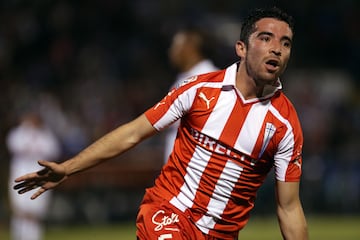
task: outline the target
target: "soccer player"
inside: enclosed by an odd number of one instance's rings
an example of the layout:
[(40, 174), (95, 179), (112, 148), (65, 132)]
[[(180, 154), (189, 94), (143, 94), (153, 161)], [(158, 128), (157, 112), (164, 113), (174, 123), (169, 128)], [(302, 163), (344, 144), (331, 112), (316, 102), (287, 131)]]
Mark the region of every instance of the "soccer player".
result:
[[(6, 138), (6, 145), (11, 156), (9, 176), (9, 183), (12, 187), (15, 178), (30, 171), (35, 171), (37, 168), (36, 160), (45, 159), (49, 161), (55, 161), (60, 157), (61, 151), (60, 143), (56, 136), (50, 128), (48, 128), (39, 113), (33, 110), (30, 110), (22, 114), (18, 125), (14, 126), (9, 132)], [(44, 221), (47, 215), (48, 208), (52, 198), (51, 192), (46, 193), (37, 201), (32, 201), (29, 199), (31, 195), (30, 192), (22, 196), (13, 191), (9, 191), (9, 199), (11, 210), (10, 227), (12, 240), (20, 240), (24, 239), (31, 240), (39, 240), (43, 239), (44, 227)]]
[[(197, 28), (187, 27), (176, 32), (173, 36), (169, 50), (169, 59), (171, 63), (179, 72), (176, 77), (176, 79), (171, 88), (178, 86), (185, 79), (193, 76), (218, 70), (211, 59), (209, 58), (209, 54), (211, 45), (209, 39), (206, 38), (206, 34), (198, 29)], [(166, 163), (173, 148), (177, 133), (180, 121), (177, 121), (167, 128), (165, 132), (164, 157), (164, 162)]]
[(307, 224), (299, 197), (299, 185), (301, 173), (303, 136), (297, 114), (292, 104), (281, 90), (282, 86), (279, 77), (286, 68), (290, 55), (293, 37), (293, 22), (291, 17), (277, 8), (254, 10), (244, 21), (241, 27), (240, 39), (235, 43), (235, 49), (240, 61), (222, 70), (189, 78), (143, 114), (137, 118), (107, 134), (72, 158), (60, 164), (40, 161), (44, 169), (17, 178), (15, 188), (21, 193), (38, 188), (32, 196), (33, 200), (46, 191), (55, 187), (76, 173), (94, 166), (131, 148), (144, 139), (164, 129), (179, 118), (181, 121), (174, 147), (168, 161), (164, 166), (153, 187), (147, 189), (137, 217), (137, 239), (237, 239), (238, 233), (247, 223), (258, 190), (271, 168), (275, 169), (275, 183), (278, 221), (284, 239), (308, 239)]

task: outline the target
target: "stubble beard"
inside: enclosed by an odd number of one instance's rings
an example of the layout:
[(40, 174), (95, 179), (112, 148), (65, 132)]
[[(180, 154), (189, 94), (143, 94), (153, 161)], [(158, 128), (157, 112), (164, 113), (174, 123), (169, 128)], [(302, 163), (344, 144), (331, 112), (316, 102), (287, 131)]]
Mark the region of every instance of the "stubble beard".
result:
[(279, 74), (273, 74), (269, 73), (270, 76), (270, 74), (274, 77), (267, 76), (263, 76), (266, 74), (259, 74), (258, 71), (255, 70), (247, 60), (245, 63), (245, 68), (249, 77), (252, 78), (257, 86), (262, 87), (266, 85), (273, 85), (277, 80), (279, 76), (277, 75)]

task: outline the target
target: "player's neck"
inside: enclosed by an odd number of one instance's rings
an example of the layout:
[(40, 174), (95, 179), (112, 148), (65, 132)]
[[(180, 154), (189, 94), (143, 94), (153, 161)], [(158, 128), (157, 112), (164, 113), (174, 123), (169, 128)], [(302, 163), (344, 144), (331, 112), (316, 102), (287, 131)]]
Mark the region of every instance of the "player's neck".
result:
[(257, 83), (255, 79), (249, 76), (246, 71), (243, 67), (241, 64), (236, 75), (236, 87), (241, 93), (243, 97), (247, 100), (247, 99), (258, 98), (263, 96), (263, 91), (265, 86), (262, 84)]

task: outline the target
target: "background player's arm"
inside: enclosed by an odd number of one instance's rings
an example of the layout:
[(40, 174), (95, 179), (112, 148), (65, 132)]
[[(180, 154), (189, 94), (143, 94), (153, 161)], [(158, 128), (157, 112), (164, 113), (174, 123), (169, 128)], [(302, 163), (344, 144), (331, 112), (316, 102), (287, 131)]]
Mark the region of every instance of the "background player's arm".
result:
[(307, 240), (308, 238), (307, 223), (304, 214), (299, 196), (299, 182), (290, 182), (276, 181), (277, 210), (278, 217), (281, 231), (284, 239), (289, 240)]
[(110, 132), (89, 146), (74, 157), (60, 164), (52, 162), (40, 161), (38, 162), (45, 168), (37, 172), (30, 173), (20, 177), (15, 180), (18, 184), (14, 188), (19, 190), (19, 193), (24, 193), (38, 187), (40, 187), (37, 192), (32, 195), (33, 200), (47, 190), (55, 187), (65, 180), (69, 176), (76, 173), (95, 166), (107, 159), (117, 156), (136, 145), (144, 139), (156, 133), (156, 131), (145, 116), (144, 114), (129, 123), (125, 124)]

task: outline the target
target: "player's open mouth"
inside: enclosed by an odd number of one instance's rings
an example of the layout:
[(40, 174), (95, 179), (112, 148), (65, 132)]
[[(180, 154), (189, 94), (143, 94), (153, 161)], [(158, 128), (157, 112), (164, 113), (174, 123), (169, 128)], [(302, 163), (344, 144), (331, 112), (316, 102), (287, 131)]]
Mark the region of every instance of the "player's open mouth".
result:
[(266, 64), (271, 65), (274, 67), (280, 66), (279, 65), (279, 61), (277, 60), (271, 59), (273, 60), (268, 60), (266, 63)]
[(279, 66), (280, 62), (278, 60), (272, 59), (267, 61), (266, 60), (266, 65), (268, 70), (273, 71), (277, 70)]

